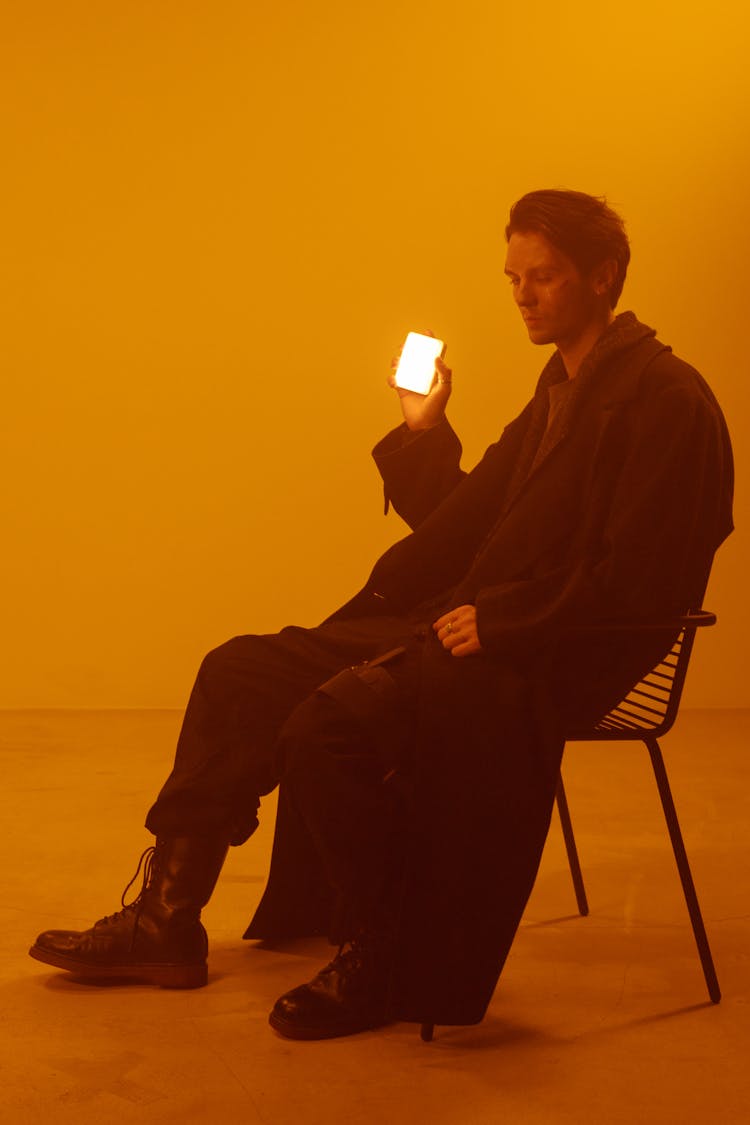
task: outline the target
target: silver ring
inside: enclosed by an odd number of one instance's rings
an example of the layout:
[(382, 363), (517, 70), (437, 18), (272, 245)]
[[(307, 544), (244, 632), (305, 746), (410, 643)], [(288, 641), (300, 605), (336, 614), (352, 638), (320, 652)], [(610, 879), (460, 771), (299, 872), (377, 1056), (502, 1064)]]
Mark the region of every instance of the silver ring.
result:
[(453, 632), (453, 622), (454, 621), (450, 620), (449, 621), (445, 627), (446, 629), (446, 634), (449, 634)]

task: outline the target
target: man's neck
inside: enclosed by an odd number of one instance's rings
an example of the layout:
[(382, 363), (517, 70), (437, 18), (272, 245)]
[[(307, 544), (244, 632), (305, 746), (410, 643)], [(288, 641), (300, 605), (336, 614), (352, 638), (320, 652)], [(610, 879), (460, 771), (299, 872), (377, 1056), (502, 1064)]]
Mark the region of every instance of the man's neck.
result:
[(561, 342), (557, 345), (569, 379), (575, 378), (584, 359), (615, 318), (613, 310), (608, 309), (606, 315), (602, 318), (590, 323), (579, 336), (569, 343)]

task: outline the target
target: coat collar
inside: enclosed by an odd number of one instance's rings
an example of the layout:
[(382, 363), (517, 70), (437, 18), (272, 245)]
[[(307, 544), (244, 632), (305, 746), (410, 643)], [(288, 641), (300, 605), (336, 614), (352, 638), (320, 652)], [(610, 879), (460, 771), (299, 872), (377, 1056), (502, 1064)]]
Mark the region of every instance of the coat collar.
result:
[[(624, 359), (631, 349), (645, 340), (656, 337), (656, 330), (638, 321), (633, 312), (628, 311), (618, 315), (599, 338), (582, 362), (578, 373), (573, 382), (571, 405), (587, 397), (593, 385), (599, 385), (606, 373), (607, 389), (613, 392), (606, 397), (619, 401), (624, 397), (629, 398), (635, 391), (635, 387), (626, 388), (620, 385), (622, 381), (619, 377), (624, 373), (628, 382), (628, 364), (612, 361)], [(544, 368), (538, 381), (536, 392), (547, 399), (547, 390), (550, 385), (564, 381), (567, 376), (560, 352), (556, 350)]]
[(595, 401), (599, 409), (608, 411), (632, 399), (637, 393), (642, 363), (633, 362), (634, 350), (650, 341), (654, 354), (664, 347), (655, 341), (656, 331), (638, 320), (632, 312), (624, 312), (615, 318), (584, 359), (562, 406), (553, 433), (548, 432), (549, 386), (566, 381), (567, 375), (560, 352), (556, 350), (541, 373), (531, 405), (529, 425), (508, 492), (508, 508), (514, 503), (528, 479), (536, 474), (556, 448), (568, 438), (582, 409)]

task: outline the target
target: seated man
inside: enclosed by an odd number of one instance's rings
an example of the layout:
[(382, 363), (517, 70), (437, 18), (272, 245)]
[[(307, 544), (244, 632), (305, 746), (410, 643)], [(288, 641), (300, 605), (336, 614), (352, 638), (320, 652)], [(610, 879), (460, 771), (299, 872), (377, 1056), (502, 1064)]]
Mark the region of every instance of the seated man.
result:
[(184, 719), (173, 770), (146, 819), (157, 843), (148, 851), (142, 889), (133, 902), (84, 932), (48, 931), (38, 937), (31, 956), (89, 979), (132, 978), (168, 987), (195, 987), (206, 983), (206, 935), (199, 920), (230, 845), (242, 845), (255, 830), (259, 797), (282, 783), (270, 883), (246, 937), (276, 937), (325, 932), (340, 945), (338, 956), (313, 979), (280, 997), (269, 1020), (284, 1036), (313, 1039), (348, 1034), (396, 1019), (469, 1024), (482, 1019), (530, 893), (549, 824), (566, 728), (601, 717), (671, 646), (672, 632), (586, 633), (586, 625), (660, 620), (700, 606), (714, 551), (731, 530), (732, 458), (723, 416), (706, 382), (629, 312), (614, 316), (630, 256), (622, 220), (602, 201), (583, 193), (550, 190), (528, 193), (511, 209), (505, 270), (532, 343), (556, 345), (530, 402), (468, 475), (459, 468), (461, 447), (445, 416), (452, 374), (440, 359), (427, 396), (399, 390), (404, 421), (374, 449), (389, 501), (413, 530), (380, 557), (362, 591), (317, 628), (286, 627), (276, 636), (239, 636), (209, 654), (200, 668)]

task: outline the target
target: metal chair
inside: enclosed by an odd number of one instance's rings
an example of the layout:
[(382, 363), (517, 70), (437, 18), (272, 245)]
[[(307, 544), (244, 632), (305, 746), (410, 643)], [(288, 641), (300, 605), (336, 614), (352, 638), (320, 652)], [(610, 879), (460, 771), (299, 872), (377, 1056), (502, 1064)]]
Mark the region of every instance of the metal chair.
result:
[[(648, 749), (710, 998), (714, 1004), (720, 1001), (721, 993), (658, 739), (669, 731), (676, 718), (696, 630), (716, 623), (716, 615), (699, 609), (674, 620), (649, 624), (648, 629), (679, 631), (671, 650), (653, 670), (630, 691), (628, 695), (591, 728), (570, 730), (565, 741), (642, 741)], [(588, 916), (589, 909), (563, 781), (560, 775), (555, 796), (579, 912)], [(423, 1023), (420, 1035), (425, 1042), (432, 1039), (435, 1024)], [(644, 629), (642, 625), (607, 626), (608, 631), (613, 628), (627, 632)]]

